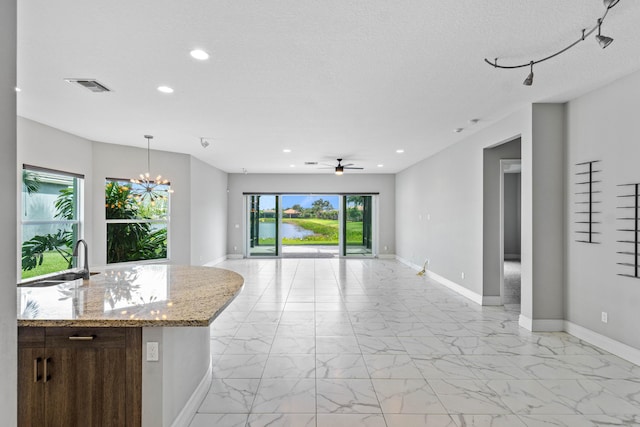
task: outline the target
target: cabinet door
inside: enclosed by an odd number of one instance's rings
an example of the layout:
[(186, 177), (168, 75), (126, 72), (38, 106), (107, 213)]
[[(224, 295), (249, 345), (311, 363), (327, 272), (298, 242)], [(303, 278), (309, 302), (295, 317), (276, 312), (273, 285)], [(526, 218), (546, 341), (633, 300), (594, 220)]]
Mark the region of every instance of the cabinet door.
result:
[(128, 424), (125, 416), (126, 400), (126, 358), (125, 331), (116, 329), (100, 329), (46, 328), (47, 365), (51, 378), (46, 382), (45, 393), (47, 426), (55, 427), (82, 426), (104, 427), (113, 426), (121, 427)]
[(44, 426), (45, 409), (43, 376), (44, 362), (44, 347), (40, 348), (19, 348), (18, 353), (18, 427)]

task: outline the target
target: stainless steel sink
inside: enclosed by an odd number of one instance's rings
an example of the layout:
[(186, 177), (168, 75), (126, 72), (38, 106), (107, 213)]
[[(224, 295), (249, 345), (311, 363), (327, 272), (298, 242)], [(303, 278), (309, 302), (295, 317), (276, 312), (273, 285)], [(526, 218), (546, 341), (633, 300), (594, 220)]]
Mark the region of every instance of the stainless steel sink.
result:
[[(68, 282), (74, 281), (83, 278), (83, 271), (67, 271), (65, 272), (29, 282), (22, 283), (17, 286), (22, 287), (44, 287), (53, 286)], [(99, 274), (99, 272), (90, 272), (90, 276), (93, 276)]]
[(46, 287), (58, 285), (64, 283), (68, 282), (64, 280), (42, 280), (40, 281), (36, 281), (31, 283), (21, 284), (20, 283), (19, 287)]

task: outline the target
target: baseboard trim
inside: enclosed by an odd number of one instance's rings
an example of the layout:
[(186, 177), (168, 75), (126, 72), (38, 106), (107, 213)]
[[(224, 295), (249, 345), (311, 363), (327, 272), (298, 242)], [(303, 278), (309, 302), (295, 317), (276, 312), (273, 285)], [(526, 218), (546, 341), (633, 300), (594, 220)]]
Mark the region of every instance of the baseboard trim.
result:
[(194, 391), (185, 405), (178, 415), (171, 424), (172, 427), (188, 427), (196, 414), (199, 407), (209, 391), (212, 379), (212, 361), (210, 361), (209, 366), (201, 381)]
[(518, 324), (519, 322), (519, 326), (527, 330), (532, 331), (533, 327), (533, 323), (532, 319), (522, 314), (520, 314)]
[(560, 319), (532, 319), (527, 316), (520, 314), (519, 319), (519, 326), (533, 332), (559, 332), (564, 331), (564, 320)]
[(599, 347), (617, 356), (637, 365), (640, 365), (640, 350), (586, 328), (569, 321), (564, 321), (564, 330), (568, 333), (591, 344)]
[(242, 259), (245, 257), (241, 254), (229, 254), (225, 257), (228, 259)]
[(376, 256), (380, 259), (397, 259), (396, 255), (394, 254), (379, 254)]
[(499, 306), (503, 305), (502, 297), (498, 296), (483, 296), (482, 299), (482, 305), (487, 306)]
[(465, 297), (478, 304), (478, 305), (482, 305), (483, 301), (483, 297), (480, 295), (450, 280), (431, 271), (427, 270), (426, 273), (426, 277), (430, 278), (436, 281), (444, 286)]
[(397, 255), (394, 258), (403, 264), (413, 269), (418, 271), (422, 270), (422, 266), (420, 266), (409, 261)]
[[(432, 271), (426, 269), (425, 276), (435, 281), (461, 295), (480, 305), (483, 305), (483, 297), (480, 295)], [(420, 271), (424, 268), (398, 256), (395, 258), (400, 262), (416, 270)]]
[(214, 266), (226, 260), (227, 258), (226, 254), (225, 256), (221, 257), (203, 264), (203, 266)]

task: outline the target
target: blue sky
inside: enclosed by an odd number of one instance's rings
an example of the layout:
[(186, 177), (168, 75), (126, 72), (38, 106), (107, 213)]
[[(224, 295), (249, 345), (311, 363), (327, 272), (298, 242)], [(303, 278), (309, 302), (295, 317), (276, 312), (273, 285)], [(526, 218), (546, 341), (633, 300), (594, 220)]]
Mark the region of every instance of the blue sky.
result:
[[(338, 209), (339, 201), (339, 196), (335, 195), (284, 195), (282, 197), (282, 207), (285, 209), (291, 207), (296, 204), (300, 205), (304, 208), (310, 208), (314, 200), (320, 199), (327, 200), (333, 205), (334, 209)], [(274, 209), (275, 205), (275, 197), (264, 196), (260, 198), (260, 209)]]

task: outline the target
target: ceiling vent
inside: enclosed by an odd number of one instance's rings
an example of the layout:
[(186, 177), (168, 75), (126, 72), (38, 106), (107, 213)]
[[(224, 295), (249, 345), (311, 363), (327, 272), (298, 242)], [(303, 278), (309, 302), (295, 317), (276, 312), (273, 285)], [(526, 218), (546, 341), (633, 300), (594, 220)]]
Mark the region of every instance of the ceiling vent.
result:
[(101, 83), (96, 80), (90, 79), (73, 79), (69, 78), (64, 80), (69, 83), (73, 83), (81, 86), (87, 89), (92, 92), (97, 93), (111, 92), (111, 90)]
[(318, 163), (319, 162), (308, 161), (303, 163), (306, 165), (317, 165)]

